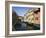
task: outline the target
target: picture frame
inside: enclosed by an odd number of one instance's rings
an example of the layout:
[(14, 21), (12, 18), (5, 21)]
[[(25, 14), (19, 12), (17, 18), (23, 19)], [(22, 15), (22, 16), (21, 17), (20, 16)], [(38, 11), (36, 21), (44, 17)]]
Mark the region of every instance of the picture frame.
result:
[[(40, 35), (44, 35), (45, 33), (45, 4), (44, 3), (40, 3), (28, 2), (22, 2), (18, 1), (20, 2), (16, 1), (5, 1), (5, 35), (6, 37), (10, 37), (14, 36), (12, 37), (24, 36), (31, 36)], [(12, 21), (12, 16), (13, 18), (12, 13), (12, 6), (15, 7), (29, 7), (36, 8), (40, 8), (40, 15), (41, 17), (40, 20), (41, 18), (40, 23), (41, 23), (40, 26), (40, 30), (33, 30), (21, 31), (15, 31), (17, 30), (13, 31), (12, 30), (13, 26), (11, 25), (13, 24)]]

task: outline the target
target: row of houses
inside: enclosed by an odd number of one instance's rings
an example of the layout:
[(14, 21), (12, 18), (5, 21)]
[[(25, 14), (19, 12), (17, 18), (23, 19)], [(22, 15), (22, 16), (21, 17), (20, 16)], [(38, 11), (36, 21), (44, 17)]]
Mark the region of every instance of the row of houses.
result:
[[(34, 16), (34, 9), (31, 10), (28, 10), (26, 14), (24, 15), (24, 17), (22, 17), (22, 21), (24, 21), (24, 22), (28, 22), (28, 23), (35, 23), (36, 22), (36, 24), (39, 24), (40, 23), (40, 20), (39, 20), (39, 23), (37, 23), (38, 21), (35, 21), (35, 16), (37, 17), (37, 16), (40, 16), (38, 14)], [(38, 9), (35, 9), (35, 10), (38, 10)], [(39, 18), (39, 17), (38, 18)]]

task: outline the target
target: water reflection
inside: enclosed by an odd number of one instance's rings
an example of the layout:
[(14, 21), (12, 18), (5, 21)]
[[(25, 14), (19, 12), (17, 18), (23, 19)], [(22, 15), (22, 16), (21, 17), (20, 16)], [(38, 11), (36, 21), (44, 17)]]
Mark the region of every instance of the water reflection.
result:
[(19, 18), (19, 20), (14, 26), (15, 30), (18, 31), (29, 30), (39, 30), (40, 28), (40, 24), (34, 24), (32, 23), (30, 24), (26, 22), (22, 22)]

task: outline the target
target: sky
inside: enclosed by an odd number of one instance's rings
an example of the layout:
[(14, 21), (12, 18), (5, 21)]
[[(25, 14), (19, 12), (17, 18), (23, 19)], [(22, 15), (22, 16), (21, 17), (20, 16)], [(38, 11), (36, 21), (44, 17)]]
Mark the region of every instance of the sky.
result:
[(12, 7), (12, 11), (17, 12), (15, 13), (19, 16), (24, 16), (25, 12), (26, 14), (29, 9), (31, 10), (33, 8), (29, 7)]

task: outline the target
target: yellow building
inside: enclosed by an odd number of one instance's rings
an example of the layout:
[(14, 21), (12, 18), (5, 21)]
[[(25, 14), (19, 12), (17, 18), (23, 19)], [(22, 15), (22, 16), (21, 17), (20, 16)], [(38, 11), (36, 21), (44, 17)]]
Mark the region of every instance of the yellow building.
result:
[(24, 17), (24, 21), (30, 23), (34, 23), (34, 19), (33, 10), (29, 10)]

